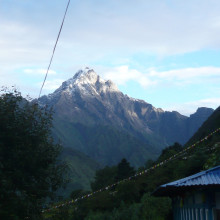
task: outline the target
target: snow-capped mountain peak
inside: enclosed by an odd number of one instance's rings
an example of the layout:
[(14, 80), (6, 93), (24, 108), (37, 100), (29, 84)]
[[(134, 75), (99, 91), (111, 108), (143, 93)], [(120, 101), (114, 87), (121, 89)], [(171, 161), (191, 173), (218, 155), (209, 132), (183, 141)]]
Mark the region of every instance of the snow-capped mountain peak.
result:
[[(184, 116), (176, 112), (168, 112), (158, 108), (158, 109), (143, 100), (135, 99), (124, 94), (118, 90), (114, 83), (109, 80), (104, 80), (91, 69), (86, 67), (85, 69), (79, 70), (73, 77), (66, 81), (53, 93), (47, 96), (43, 96), (39, 99), (39, 103), (43, 106), (44, 105), (53, 106), (55, 112), (54, 114), (58, 125), (63, 125), (57, 130), (60, 132), (64, 132), (62, 137), (65, 137), (67, 142), (69, 142), (71, 135), (68, 129), (73, 128), (73, 124), (88, 126), (106, 125), (117, 130), (125, 131), (136, 137), (146, 141), (146, 143), (155, 143), (155, 147), (159, 146), (157, 152), (161, 151), (161, 146), (169, 145), (177, 141), (182, 144), (186, 142), (201, 125), (204, 121), (213, 111), (210, 109), (206, 111), (206, 109), (198, 111), (198, 113), (189, 117)], [(83, 127), (79, 126), (80, 132)], [(66, 129), (62, 130), (65, 126), (66, 124)], [(203, 113), (201, 118), (200, 112)], [(88, 151), (92, 151), (90, 147)], [(72, 132), (75, 132), (74, 128)]]
[(89, 67), (85, 67), (87, 68), (81, 69), (74, 75), (72, 79), (73, 79), (74, 82), (79, 83), (91, 83), (93, 84), (97, 81), (98, 77), (98, 76), (93, 69), (90, 69)]
[(84, 95), (90, 96), (99, 95), (104, 92), (104, 93), (109, 92), (120, 92), (115, 84), (110, 80), (105, 80), (100, 77), (94, 70), (88, 67), (79, 70), (76, 73), (73, 77), (62, 83), (62, 85), (53, 93), (48, 96), (50, 98), (54, 98), (52, 97), (62, 94), (60, 93), (72, 94), (76, 92), (74, 91), (77, 91)]

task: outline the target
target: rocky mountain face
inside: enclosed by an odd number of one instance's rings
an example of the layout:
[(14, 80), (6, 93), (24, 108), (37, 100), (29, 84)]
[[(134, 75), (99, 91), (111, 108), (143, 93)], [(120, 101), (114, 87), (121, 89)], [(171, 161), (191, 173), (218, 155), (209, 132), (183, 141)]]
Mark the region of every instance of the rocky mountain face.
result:
[(190, 117), (184, 116), (177, 112), (170, 112), (154, 107), (150, 104), (142, 100), (132, 98), (120, 92), (115, 84), (109, 80), (106, 81), (102, 79), (92, 69), (86, 68), (84, 70), (80, 70), (70, 79), (64, 82), (54, 93), (44, 96), (39, 99), (40, 104), (53, 106), (54, 110), (54, 136), (59, 139), (67, 147), (81, 151), (103, 165), (112, 165), (117, 163), (124, 157), (128, 159), (133, 165), (138, 166), (143, 164), (147, 159), (156, 157), (165, 146), (178, 142), (184, 144), (198, 129), (202, 124), (212, 113), (214, 109), (206, 108), (199, 108), (196, 113), (192, 114)]
[[(202, 125), (196, 132), (189, 140), (186, 145), (188, 146), (202, 139), (207, 136), (214, 131), (219, 128), (220, 128), (220, 105), (211, 115)], [(218, 132), (215, 136), (215, 138), (212, 137), (212, 135), (209, 139), (209, 144), (212, 143), (212, 144), (216, 143), (220, 143), (220, 132)]]

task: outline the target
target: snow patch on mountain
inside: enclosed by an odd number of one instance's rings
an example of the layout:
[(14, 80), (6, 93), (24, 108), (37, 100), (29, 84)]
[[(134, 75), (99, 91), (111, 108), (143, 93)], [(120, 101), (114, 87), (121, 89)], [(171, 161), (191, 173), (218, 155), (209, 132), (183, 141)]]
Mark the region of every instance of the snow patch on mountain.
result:
[(113, 92), (120, 92), (117, 87), (112, 81), (108, 80), (103, 80), (100, 76), (96, 74), (96, 72), (88, 67), (85, 68), (80, 70), (73, 76), (73, 77), (62, 83), (62, 85), (53, 93), (48, 95), (48, 99), (52, 99), (64, 93), (65, 93), (70, 95), (75, 93), (76, 91), (80, 91), (81, 94), (87, 96), (96, 96), (102, 94), (100, 93)]

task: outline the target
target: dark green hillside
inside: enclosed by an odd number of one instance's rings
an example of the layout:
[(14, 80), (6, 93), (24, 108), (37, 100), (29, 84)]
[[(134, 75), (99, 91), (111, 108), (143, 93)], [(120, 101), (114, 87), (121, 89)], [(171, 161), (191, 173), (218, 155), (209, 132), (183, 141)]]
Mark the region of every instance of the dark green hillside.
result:
[(68, 177), (70, 181), (66, 188), (62, 192), (58, 193), (65, 197), (69, 196), (72, 191), (78, 189), (90, 190), (90, 183), (93, 179), (96, 171), (98, 169), (100, 169), (100, 165), (87, 156), (82, 153), (77, 151), (70, 148), (64, 148), (64, 149), (61, 156), (62, 160), (66, 163), (69, 169), (68, 173)]
[[(89, 189), (90, 182), (93, 178), (96, 170), (100, 167), (94, 160), (98, 161), (102, 164), (114, 165), (118, 163), (123, 156), (127, 157), (128, 161), (132, 161), (131, 164), (136, 167), (145, 163), (150, 158), (155, 156), (150, 150), (150, 148), (148, 153), (144, 148), (144, 152), (150, 157), (146, 158), (142, 155), (143, 150), (142, 146), (145, 147), (147, 146), (137, 139), (129, 135), (122, 132), (119, 132), (107, 126), (87, 127), (81, 124), (68, 124), (68, 127), (60, 122), (54, 131), (55, 136), (60, 138), (61, 140), (65, 140), (63, 158), (69, 164), (71, 172), (70, 177), (72, 180), (65, 191), (65, 195), (69, 195), (72, 190), (81, 188), (84, 189)], [(182, 165), (185, 160), (181, 160), (175, 163), (173, 171), (175, 178), (180, 178), (201, 170), (206, 166), (213, 166), (218, 163), (215, 154), (218, 154), (218, 150), (213, 152), (209, 153), (204, 158), (204, 151), (206, 146), (211, 147), (220, 141), (219, 135), (215, 135), (204, 143), (199, 146), (203, 151), (197, 150), (193, 151), (191, 158), (183, 168)], [(190, 140), (187, 145), (192, 144), (206, 136), (220, 126), (220, 108), (218, 108), (208, 119)], [(179, 150), (175, 148), (167, 148), (163, 150), (161, 155), (158, 159), (158, 161), (163, 160)], [(84, 153), (80, 153), (79, 151), (73, 149), (78, 149)], [(156, 182), (161, 178), (156, 177)], [(174, 179), (167, 175), (168, 179)], [(157, 185), (152, 185), (151, 189), (156, 186)], [(113, 154), (118, 151), (117, 155)], [(84, 154), (85, 153), (90, 156), (89, 157)]]
[(186, 145), (189, 145), (203, 138), (207, 135), (212, 132), (216, 129), (220, 127), (220, 107), (218, 107), (213, 113), (202, 125), (198, 130), (187, 143)]
[(159, 154), (160, 150), (155, 148), (151, 145), (145, 143), (133, 136), (127, 133), (118, 130), (109, 126), (102, 125), (92, 126), (87, 126), (77, 123), (78, 124), (70, 123), (65, 123), (61, 120), (56, 119), (54, 123), (55, 128), (53, 132), (56, 138), (62, 141), (62, 144), (66, 147), (77, 150), (85, 154), (102, 165), (114, 165), (118, 163), (122, 158), (126, 158), (133, 166), (137, 167), (144, 164), (147, 159), (154, 158)]
[[(220, 131), (218, 131), (192, 148), (181, 154), (175, 159), (168, 162), (163, 165), (152, 170), (146, 174), (137, 177), (128, 181), (123, 182), (108, 190), (96, 194), (77, 203), (77, 209), (72, 206), (54, 212), (54, 219), (61, 219), (58, 214), (59, 213), (65, 214), (67, 219), (75, 220), (84, 219), (92, 220), (93, 219), (105, 219), (109, 220), (118, 219), (133, 219), (137, 220), (148, 219), (155, 219), (168, 220), (172, 219), (171, 204), (169, 198), (157, 198), (150, 195), (158, 186), (196, 173), (220, 164)], [(220, 127), (220, 112), (218, 108), (203, 125), (195, 135), (191, 138), (191, 144), (199, 141), (207, 135)], [(116, 167), (107, 167), (96, 172), (95, 180), (92, 184), (92, 188), (96, 189), (101, 187), (105, 187), (105, 184), (111, 184), (116, 181), (116, 177), (120, 166)], [(157, 161), (148, 161), (145, 167), (139, 168), (139, 172), (161, 162), (182, 151), (185, 147), (176, 143), (163, 150)]]

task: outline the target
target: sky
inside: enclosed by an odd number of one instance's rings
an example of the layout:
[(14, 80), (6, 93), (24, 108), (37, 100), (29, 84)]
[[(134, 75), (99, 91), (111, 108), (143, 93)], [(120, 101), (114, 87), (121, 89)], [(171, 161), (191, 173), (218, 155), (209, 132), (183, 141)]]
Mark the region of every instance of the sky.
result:
[[(72, 77), (78, 70), (87, 66), (93, 69), (99, 75), (105, 79), (111, 79), (123, 93), (135, 98), (144, 100), (157, 108), (161, 108), (170, 111), (178, 111), (182, 114), (189, 115), (195, 112), (198, 107), (206, 107), (217, 108), (220, 104), (220, 0), (214, 0), (134, 0), (71, 0), (69, 8), (50, 71), (42, 94), (47, 94), (51, 93), (60, 86), (62, 82)], [(34, 98), (38, 96), (52, 52), (68, 0), (0, 0), (0, 86), (16, 86), (24, 96), (28, 94)]]

